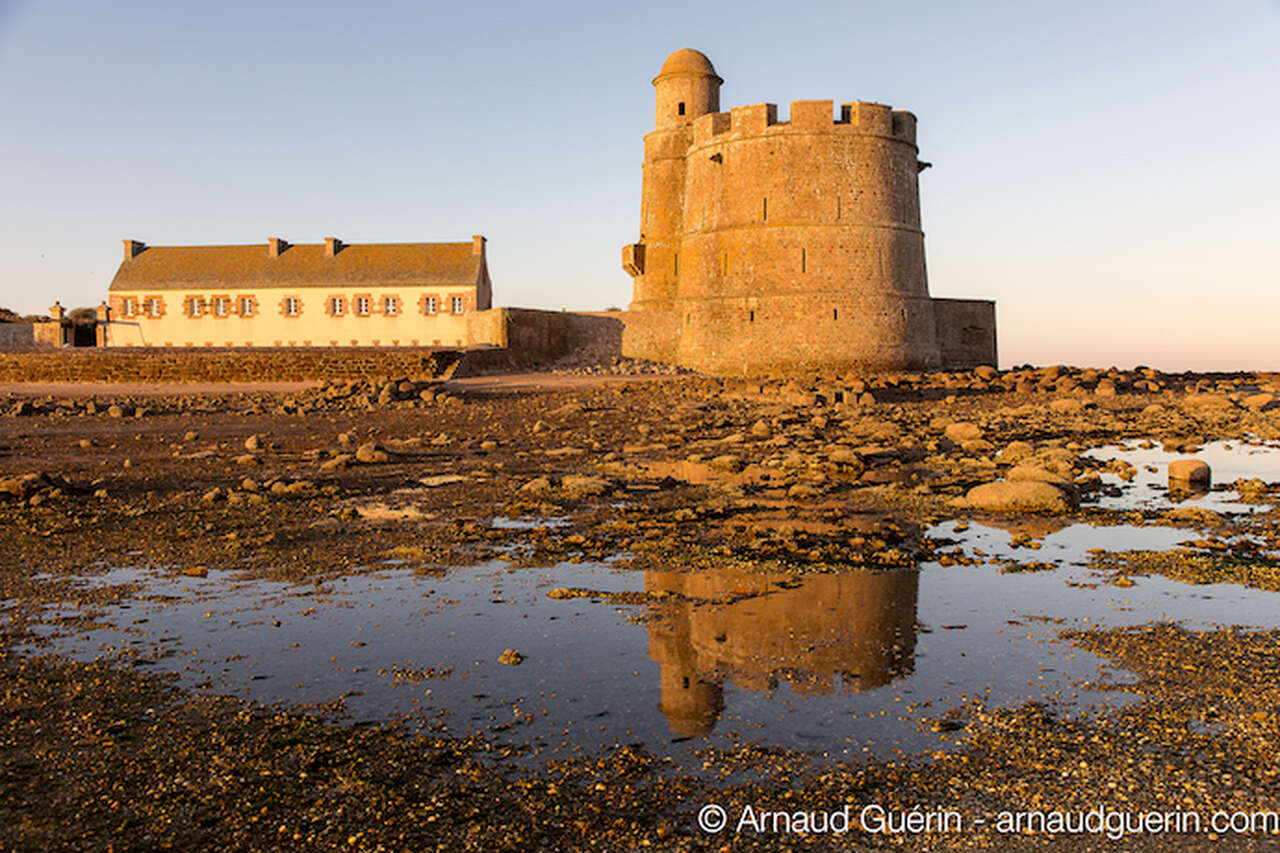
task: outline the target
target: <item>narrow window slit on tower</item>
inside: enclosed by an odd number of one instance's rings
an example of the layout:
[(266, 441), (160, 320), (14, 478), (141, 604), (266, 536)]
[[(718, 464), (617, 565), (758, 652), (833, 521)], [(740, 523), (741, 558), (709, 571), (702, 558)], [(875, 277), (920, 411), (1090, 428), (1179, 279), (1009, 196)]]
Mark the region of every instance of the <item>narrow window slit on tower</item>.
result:
[(673, 274), (678, 275), (678, 254), (673, 254)]
[(768, 208), (767, 197), (763, 199), (762, 208), (762, 220), (767, 222), (768, 214)]
[(801, 253), (801, 269), (802, 273), (807, 272), (807, 256), (806, 249), (802, 248)]
[(752, 311), (749, 311), (749, 322), (754, 322), (755, 316), (755, 314), (754, 310), (750, 310)]
[(837, 213), (836, 218), (840, 220), (842, 213), (842, 200), (840, 196), (837, 196)]
[(723, 255), (723, 275), (727, 276), (729, 271), (729, 256), (727, 252)]
[(833, 308), (833, 320), (838, 320), (838, 310), (837, 308)]
[(685, 102), (678, 102), (678, 115), (682, 116), (686, 114), (686, 109)]

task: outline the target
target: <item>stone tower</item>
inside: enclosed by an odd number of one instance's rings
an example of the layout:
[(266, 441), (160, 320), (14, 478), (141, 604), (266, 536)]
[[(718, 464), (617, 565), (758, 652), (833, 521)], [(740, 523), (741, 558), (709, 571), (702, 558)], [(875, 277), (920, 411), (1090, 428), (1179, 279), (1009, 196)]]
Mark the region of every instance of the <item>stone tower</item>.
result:
[(692, 138), (692, 123), (695, 118), (719, 111), (719, 88), (723, 82), (705, 55), (693, 49), (683, 49), (669, 56), (657, 77), (652, 81), (656, 91), (656, 129), (645, 137), (641, 222), (640, 263), (645, 267), (645, 273), (635, 272), (633, 310), (671, 310), (677, 294), (677, 257), (684, 228), (682, 209), (686, 170), (686, 157)]
[[(926, 166), (918, 161), (915, 116), (877, 103), (847, 102), (834, 113), (832, 101), (793, 101), (788, 121), (779, 121), (774, 104), (757, 104), (719, 112), (720, 78), (705, 55), (687, 48), (670, 55), (656, 79), (656, 128), (645, 137), (640, 241), (623, 248), (623, 267), (635, 279), (631, 312), (669, 314), (668, 322), (648, 325), (662, 331), (632, 351), (713, 373), (730, 374), (856, 369), (923, 369), (959, 361), (994, 362), (994, 306), (987, 301), (931, 300), (927, 286), (917, 175)], [(956, 323), (970, 329), (968, 351), (948, 359), (939, 343), (940, 331), (957, 338)]]

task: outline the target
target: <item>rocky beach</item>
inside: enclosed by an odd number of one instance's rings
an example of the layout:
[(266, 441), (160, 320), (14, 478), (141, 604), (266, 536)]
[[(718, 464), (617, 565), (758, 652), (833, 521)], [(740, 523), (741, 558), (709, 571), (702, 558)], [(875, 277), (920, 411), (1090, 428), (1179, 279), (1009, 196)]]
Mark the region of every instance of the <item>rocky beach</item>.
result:
[[(592, 369), (446, 380), (408, 376), (248, 387), (3, 386), (0, 390), (0, 532), (3, 842), (9, 849), (556, 849), (1103, 848), (1107, 834), (1022, 832), (999, 816), (1034, 809), (1201, 813), (1205, 826), (1177, 837), (1181, 849), (1260, 849), (1269, 831), (1210, 828), (1209, 814), (1279, 812), (1280, 608), (1280, 376), (1055, 367), (767, 380), (719, 379), (623, 362)], [(770, 832), (738, 819), (743, 805), (799, 816), (855, 809), (849, 832)], [(962, 824), (868, 823), (868, 803), (890, 814), (958, 813)], [(731, 817), (719, 832), (698, 822), (705, 804), (721, 804)], [(1128, 832), (1134, 849), (1167, 849), (1169, 834)]]

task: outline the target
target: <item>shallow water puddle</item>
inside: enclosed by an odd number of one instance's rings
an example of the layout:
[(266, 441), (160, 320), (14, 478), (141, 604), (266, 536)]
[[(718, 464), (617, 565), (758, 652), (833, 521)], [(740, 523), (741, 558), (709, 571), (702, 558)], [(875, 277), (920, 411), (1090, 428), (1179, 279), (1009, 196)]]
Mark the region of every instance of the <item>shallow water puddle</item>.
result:
[[(1269, 510), (1271, 504), (1240, 503), (1241, 494), (1228, 486), (1240, 479), (1258, 478), (1267, 483), (1280, 483), (1280, 447), (1273, 443), (1249, 443), (1238, 441), (1216, 441), (1207, 443), (1194, 453), (1170, 452), (1158, 446), (1142, 448), (1138, 442), (1095, 448), (1086, 454), (1100, 460), (1120, 459), (1136, 467), (1137, 471), (1132, 481), (1126, 482), (1114, 473), (1102, 473), (1103, 483), (1121, 494), (1100, 494), (1092, 504), (1104, 509), (1124, 510), (1139, 509), (1166, 509), (1176, 506), (1193, 506), (1225, 513), (1246, 513)], [(1171, 461), (1194, 457), (1209, 465), (1212, 473), (1212, 489), (1198, 494), (1171, 494), (1168, 488), (1168, 466)]]
[[(104, 654), (155, 671), (177, 672), (183, 686), (296, 705), (336, 702), (355, 720), (406, 714), (415, 724), (460, 734), (481, 730), (500, 743), (532, 745), (540, 755), (640, 742), (662, 755), (688, 756), (690, 747), (747, 743), (809, 749), (836, 755), (887, 754), (944, 748), (951, 744), (927, 722), (975, 698), (993, 706), (1040, 699), (1070, 711), (1090, 704), (1127, 702), (1127, 696), (1079, 687), (1102, 678), (1104, 661), (1055, 639), (1062, 626), (1125, 625), (1172, 619), (1196, 628), (1223, 622), (1272, 627), (1280, 623), (1280, 596), (1234, 586), (1191, 586), (1152, 576), (1122, 590), (1084, 566), (1089, 548), (1162, 550), (1190, 537), (1188, 529), (1074, 526), (1036, 532), (1040, 548), (1014, 547), (1011, 531), (948, 523), (930, 532), (996, 562), (973, 565), (924, 564), (921, 569), (800, 576), (725, 570), (638, 572), (597, 564), (563, 564), (550, 569), (513, 569), (504, 563), (455, 568), (438, 577), (392, 566), (311, 586), (243, 579), (223, 570), (198, 578), (121, 569), (83, 581), (94, 586), (133, 584), (129, 598), (85, 607), (97, 625), (77, 626), (65, 601), (49, 607), (42, 630), (57, 651), (83, 660)], [(1001, 573), (1006, 560), (1050, 562), (1054, 571)], [(547, 594), (557, 586), (623, 595), (556, 599)], [(518, 666), (496, 661), (507, 647), (526, 656)]]

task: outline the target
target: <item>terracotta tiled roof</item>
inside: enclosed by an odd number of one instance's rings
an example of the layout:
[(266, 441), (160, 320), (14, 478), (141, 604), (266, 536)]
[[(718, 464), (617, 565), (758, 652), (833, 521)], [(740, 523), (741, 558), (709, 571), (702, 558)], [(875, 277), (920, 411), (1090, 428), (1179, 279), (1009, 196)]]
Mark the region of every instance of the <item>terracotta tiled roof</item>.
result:
[(325, 244), (292, 244), (277, 257), (271, 257), (267, 245), (147, 247), (130, 260), (123, 261), (110, 286), (111, 291), (261, 287), (309, 287), (374, 286), (382, 283), (412, 286), (475, 286), (480, 279), (482, 256), (473, 252), (474, 244), (470, 241), (463, 243), (345, 244), (333, 258), (325, 256)]

